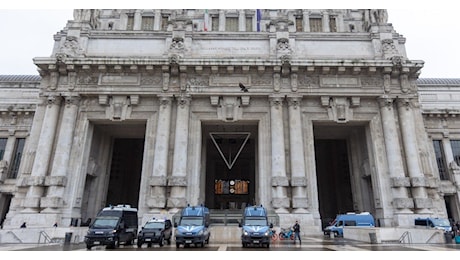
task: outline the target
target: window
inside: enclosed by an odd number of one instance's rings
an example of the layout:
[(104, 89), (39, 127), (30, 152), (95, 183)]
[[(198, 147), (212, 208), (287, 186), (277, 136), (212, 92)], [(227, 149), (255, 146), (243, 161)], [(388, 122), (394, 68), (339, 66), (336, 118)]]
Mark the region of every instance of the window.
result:
[(329, 22), (330, 32), (337, 32), (337, 27), (336, 18), (331, 16), (329, 20)]
[(128, 15), (127, 26), (127, 30), (133, 30), (134, 28), (134, 15)]
[(442, 142), (441, 140), (433, 140), (433, 145), (434, 147), (436, 160), (441, 181), (442, 180), (448, 180), (447, 168), (446, 165), (444, 157)]
[(301, 17), (296, 17), (295, 19), (296, 27), (296, 31), (298, 32), (302, 32), (303, 30), (303, 18)]
[(322, 32), (322, 19), (320, 18), (311, 18), (309, 19), (310, 23), (310, 31), (313, 32)]
[(15, 145), (14, 152), (10, 169), (8, 176), (8, 178), (13, 178), (13, 179), (17, 177), (22, 156), (25, 142), (25, 138), (17, 138), (16, 141)]
[(167, 29), (169, 20), (167, 16), (162, 16), (161, 23), (161, 27), (163, 31), (166, 31)]
[(154, 21), (154, 17), (152, 16), (145, 16), (143, 17), (142, 18), (142, 30), (153, 30)]
[(227, 17), (226, 20), (226, 31), (231, 31), (235, 32), (238, 31), (238, 18), (236, 17)]
[(456, 163), (456, 164), (460, 166), (460, 140), (451, 140), (452, 153), (453, 153), (454, 160)]
[(8, 139), (6, 138), (0, 138), (0, 160), (3, 160), (4, 152), (5, 154), (6, 144)]
[(246, 17), (246, 31), (249, 32), (253, 31), (253, 21), (252, 17)]
[(212, 18), (211, 16), (212, 26), (212, 31), (219, 31), (219, 17), (217, 16), (213, 16)]

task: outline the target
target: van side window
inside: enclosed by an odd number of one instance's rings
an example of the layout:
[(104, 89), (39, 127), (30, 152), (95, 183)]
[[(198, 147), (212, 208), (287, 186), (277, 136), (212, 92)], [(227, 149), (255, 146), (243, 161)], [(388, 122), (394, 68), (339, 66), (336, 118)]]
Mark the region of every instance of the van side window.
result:
[(345, 226), (356, 226), (356, 221), (345, 221)]
[(337, 226), (343, 226), (343, 221), (339, 220), (341, 221), (338, 221)]
[(421, 220), (416, 219), (415, 221), (415, 225), (418, 226), (426, 226), (427, 224), (425, 219), (421, 219)]

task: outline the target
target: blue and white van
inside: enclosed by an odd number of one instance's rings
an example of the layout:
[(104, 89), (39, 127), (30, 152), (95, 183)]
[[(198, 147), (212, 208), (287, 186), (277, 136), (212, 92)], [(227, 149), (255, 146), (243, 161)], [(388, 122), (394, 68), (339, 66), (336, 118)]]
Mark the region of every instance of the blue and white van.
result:
[(273, 229), (273, 224), (269, 223), (268, 219), (267, 210), (262, 206), (247, 206), (244, 210), (242, 220), (239, 225), (242, 229), (242, 233), (241, 238), (243, 247), (247, 247), (251, 245), (256, 246), (264, 246), (268, 248), (270, 247), (271, 236), (270, 233), (272, 227)]
[(335, 220), (328, 226), (323, 230), (324, 235), (330, 235), (332, 232), (336, 236), (343, 236), (343, 227), (348, 226), (372, 227), (375, 227), (375, 221), (373, 215), (368, 212), (363, 212), (361, 213), (353, 213), (341, 214), (337, 215)]
[(442, 230), (447, 233), (452, 233), (452, 228), (449, 220), (444, 218), (433, 218), (427, 217), (429, 218), (417, 218), (414, 220), (414, 224), (416, 228), (421, 228), (419, 227), (425, 228), (429, 228), (438, 229)]
[(202, 206), (188, 206), (182, 210), (180, 218), (179, 223), (174, 222), (175, 232), (176, 248), (179, 248), (181, 244), (185, 247), (188, 247), (193, 244), (193, 245), (203, 247), (207, 244), (209, 244), (210, 234), (209, 226), (210, 224), (210, 219), (209, 208)]

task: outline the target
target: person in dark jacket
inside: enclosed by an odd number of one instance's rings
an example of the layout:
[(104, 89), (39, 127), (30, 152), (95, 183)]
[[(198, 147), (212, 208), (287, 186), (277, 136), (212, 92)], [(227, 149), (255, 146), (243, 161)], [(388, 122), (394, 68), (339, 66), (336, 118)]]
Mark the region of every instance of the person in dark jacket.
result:
[(298, 222), (299, 221), (296, 221), (293, 227), (294, 235), (294, 243), (296, 243), (296, 239), (298, 238), (299, 239), (299, 243), (301, 244), (300, 231), (300, 226)]
[(26, 222), (22, 222), (24, 223), (19, 227), (22, 228), (26, 228)]

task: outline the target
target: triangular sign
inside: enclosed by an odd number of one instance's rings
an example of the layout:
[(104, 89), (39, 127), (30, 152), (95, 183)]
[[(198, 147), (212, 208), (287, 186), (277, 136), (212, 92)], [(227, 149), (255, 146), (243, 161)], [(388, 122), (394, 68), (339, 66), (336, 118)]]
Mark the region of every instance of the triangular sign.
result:
[(245, 146), (250, 136), (250, 132), (213, 132), (209, 134), (214, 144), (229, 170), (232, 168), (241, 152)]

